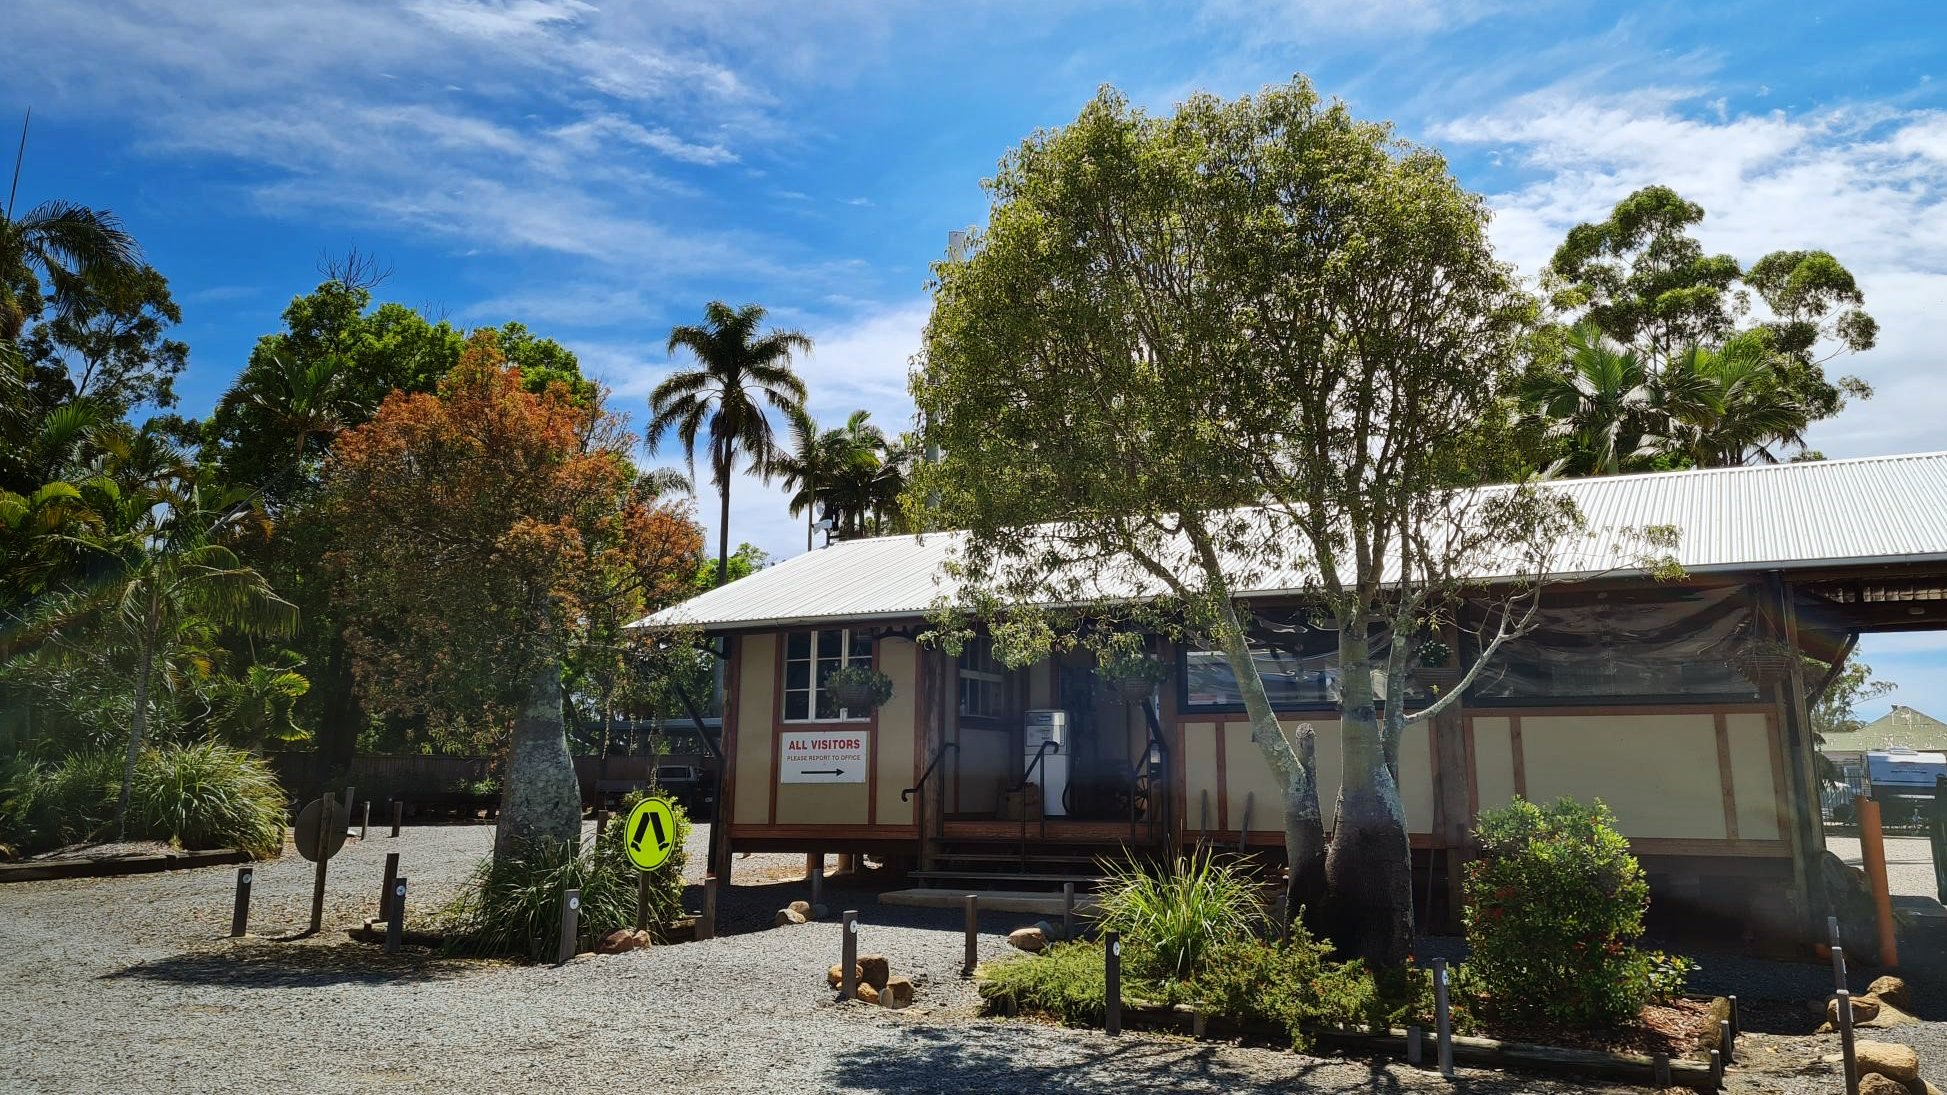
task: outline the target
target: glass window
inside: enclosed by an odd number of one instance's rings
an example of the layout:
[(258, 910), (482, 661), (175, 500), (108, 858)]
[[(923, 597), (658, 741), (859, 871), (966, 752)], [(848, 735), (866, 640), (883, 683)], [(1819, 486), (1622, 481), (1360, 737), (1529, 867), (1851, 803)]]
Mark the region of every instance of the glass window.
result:
[(1708, 697), (1723, 700), (1756, 700), (1759, 688), (1736, 667), (1736, 656), (1746, 648), (1757, 622), (1743, 588), (1698, 589), (1666, 586), (1642, 591), (1544, 593), (1539, 625), (1521, 638), (1508, 642), (1482, 672), (1469, 695), (1479, 700), (1581, 702)]
[[(1335, 704), (1339, 697), (1339, 677), (1335, 645), (1329, 652), (1305, 655), (1289, 651), (1253, 648), (1253, 658), (1272, 705)], [(1225, 655), (1217, 651), (1189, 650), (1185, 656), (1186, 705), (1192, 707), (1241, 706), (1244, 701), (1241, 689)]]
[(872, 667), (872, 640), (870, 636), (853, 632), (849, 629), (822, 629), (817, 631), (791, 632), (786, 639), (783, 710), (785, 721), (867, 721), (871, 712), (852, 713), (837, 706), (823, 687), (830, 675), (845, 666)]
[(985, 636), (968, 640), (963, 648), (959, 663), (959, 714), (966, 717), (979, 718), (996, 718), (1001, 715), (1004, 701), (1004, 680), (1001, 667), (992, 654), (991, 640)]

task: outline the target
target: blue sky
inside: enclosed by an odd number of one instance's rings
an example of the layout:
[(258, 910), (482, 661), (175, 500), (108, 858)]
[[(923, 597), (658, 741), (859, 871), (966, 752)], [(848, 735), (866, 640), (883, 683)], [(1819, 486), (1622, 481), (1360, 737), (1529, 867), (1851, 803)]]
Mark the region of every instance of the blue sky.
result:
[[(1464, 183), (1491, 196), (1501, 253), (1532, 273), (1572, 224), (1595, 218), (1636, 186), (1662, 182), (1706, 206), (1705, 243), (1748, 262), (1777, 247), (1826, 247), (1855, 271), (1884, 330), (1879, 348), (1845, 363), (1879, 393), (1814, 431), (1813, 445), (1833, 456), (1947, 449), (1947, 394), (1937, 353), (1947, 321), (1947, 5), (1922, 2), (1498, 2), (1494, 0), (1208, 0), (1202, 3), (619, 2), (564, 0), (245, 3), (133, 1), (17, 4), (8, 12), (8, 63), (0, 68), (0, 119), (35, 108), (20, 201), (64, 197), (120, 213), (173, 285), (192, 352), (182, 410), (203, 414), (292, 296), (314, 285), (319, 255), (356, 245), (395, 269), (383, 295), (472, 326), (517, 319), (570, 345), (630, 411), (670, 365), (660, 346), (671, 324), (696, 320), (706, 300), (759, 301), (819, 344), (803, 367), (820, 418), (865, 406), (887, 427), (906, 421), (905, 371), (926, 313), (925, 278), (949, 231), (983, 219), (982, 176), (1026, 133), (1065, 122), (1103, 82), (1160, 111), (1196, 89), (1234, 96), (1302, 71), (1364, 116), (1393, 119), (1405, 137), (1442, 147)], [(1947, 716), (1947, 634), (1865, 640), (1862, 654), (1904, 690), (1863, 712), (1875, 716), (1896, 700)], [(784, 556), (803, 544), (777, 490), (741, 482), (733, 495), (732, 533)]]

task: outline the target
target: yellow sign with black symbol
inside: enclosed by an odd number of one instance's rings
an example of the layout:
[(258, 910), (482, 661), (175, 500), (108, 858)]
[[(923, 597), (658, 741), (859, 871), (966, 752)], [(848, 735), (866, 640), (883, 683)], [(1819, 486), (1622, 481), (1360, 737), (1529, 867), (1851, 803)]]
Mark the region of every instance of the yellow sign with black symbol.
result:
[(646, 798), (630, 812), (625, 829), (625, 846), (629, 859), (640, 871), (652, 871), (666, 863), (674, 853), (677, 829), (673, 808), (667, 800), (660, 798)]

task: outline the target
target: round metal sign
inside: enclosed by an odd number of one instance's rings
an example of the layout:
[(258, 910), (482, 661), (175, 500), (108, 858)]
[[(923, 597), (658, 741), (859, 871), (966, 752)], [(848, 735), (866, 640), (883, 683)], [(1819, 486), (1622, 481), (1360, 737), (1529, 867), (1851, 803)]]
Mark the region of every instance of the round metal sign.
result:
[(580, 898), (577, 896), (572, 896), (569, 900), (568, 905), (571, 910), (578, 910), (580, 906)]
[[(320, 798), (307, 804), (300, 813), (294, 825), (294, 843), (301, 856), (307, 860), (316, 861), (319, 857), (319, 827), (324, 800)], [(335, 855), (345, 843), (351, 815), (349, 804), (341, 804), (333, 811), (335, 823), (329, 826), (326, 835), (327, 843), (325, 859)]]
[(677, 830), (673, 808), (667, 800), (660, 798), (646, 798), (631, 811), (624, 829), (625, 849), (632, 864), (642, 871), (652, 871), (666, 863), (674, 853)]

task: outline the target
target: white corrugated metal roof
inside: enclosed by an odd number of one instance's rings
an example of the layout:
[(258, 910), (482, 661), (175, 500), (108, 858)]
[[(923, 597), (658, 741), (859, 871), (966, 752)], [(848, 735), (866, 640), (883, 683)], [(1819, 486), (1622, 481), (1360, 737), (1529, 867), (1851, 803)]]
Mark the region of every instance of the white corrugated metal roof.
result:
[[(1825, 565), (1947, 558), (1947, 452), (1565, 480), (1551, 486), (1572, 497), (1592, 530), (1672, 525), (1680, 531), (1676, 560), (1690, 572), (1789, 569)], [(912, 617), (952, 591), (942, 568), (960, 538), (956, 533), (854, 540), (807, 552), (640, 621), (647, 625), (685, 624), (710, 629), (830, 620)], [(1268, 574), (1260, 587), (1239, 592), (1263, 595), (1302, 585), (1290, 574)], [(1616, 563), (1591, 559), (1588, 571), (1600, 571)]]

